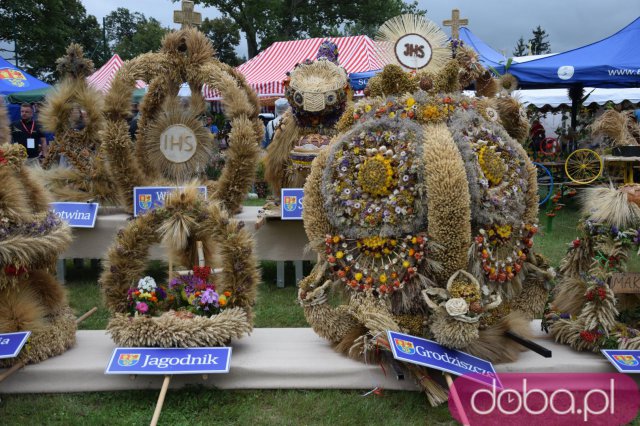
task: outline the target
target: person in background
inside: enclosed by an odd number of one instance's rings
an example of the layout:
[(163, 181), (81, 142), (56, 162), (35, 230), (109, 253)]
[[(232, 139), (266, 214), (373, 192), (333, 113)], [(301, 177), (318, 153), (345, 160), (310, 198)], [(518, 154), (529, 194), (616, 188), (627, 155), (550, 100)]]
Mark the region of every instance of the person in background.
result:
[(275, 118), (267, 123), (265, 131), (265, 136), (261, 145), (263, 149), (267, 149), (273, 138), (275, 131), (278, 127), (281, 119), (284, 113), (288, 110), (290, 106), (286, 98), (280, 98), (275, 101)]
[(136, 139), (137, 130), (138, 126), (139, 113), (138, 104), (136, 103), (132, 103), (131, 116), (129, 119), (129, 133), (132, 141), (135, 141)]
[(21, 119), (11, 124), (11, 129), (12, 143), (22, 144), (26, 149), (28, 157), (28, 162), (32, 163), (37, 162), (40, 156), (46, 154), (46, 139), (39, 125), (33, 119), (33, 110), (31, 105), (27, 103), (22, 103), (20, 110)]
[(213, 117), (207, 114), (206, 118), (206, 122), (205, 127), (215, 136), (213, 137), (217, 137), (219, 130), (215, 123), (213, 121)]

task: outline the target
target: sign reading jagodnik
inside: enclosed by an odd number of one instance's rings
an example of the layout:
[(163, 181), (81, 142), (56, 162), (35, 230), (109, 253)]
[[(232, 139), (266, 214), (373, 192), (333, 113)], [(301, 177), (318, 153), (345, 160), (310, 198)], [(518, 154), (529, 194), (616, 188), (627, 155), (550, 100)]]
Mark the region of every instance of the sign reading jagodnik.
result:
[(149, 374), (154, 375), (227, 373), (229, 372), (231, 353), (231, 347), (180, 348), (137, 348), (115, 348), (104, 374)]
[(458, 375), (467, 375), (472, 380), (489, 385), (496, 383), (496, 387), (502, 387), (494, 367), (490, 362), (460, 351), (446, 348), (433, 341), (393, 331), (388, 331), (389, 343), (395, 359), (429, 367)]
[(6, 333), (0, 334), (0, 359), (9, 358), (13, 358), (17, 356), (28, 339), (31, 333), (30, 331), (20, 332)]
[(304, 188), (283, 188), (281, 191), (281, 220), (302, 220), (302, 212), (303, 208), (302, 205), (304, 194)]
[(69, 202), (54, 202), (50, 204), (51, 210), (62, 220), (67, 222), (70, 227), (81, 228), (94, 228), (99, 204), (95, 203)]
[[(185, 188), (184, 186), (178, 187), (156, 187), (151, 186), (147, 187), (134, 187), (133, 195), (134, 211), (134, 217), (153, 209), (164, 206), (166, 199), (171, 196), (174, 192), (177, 194)], [(205, 198), (207, 197), (207, 188), (204, 186), (200, 186), (196, 188), (202, 193)]]
[(640, 350), (632, 350), (602, 349), (601, 351), (605, 356), (616, 368), (620, 373), (640, 373)]

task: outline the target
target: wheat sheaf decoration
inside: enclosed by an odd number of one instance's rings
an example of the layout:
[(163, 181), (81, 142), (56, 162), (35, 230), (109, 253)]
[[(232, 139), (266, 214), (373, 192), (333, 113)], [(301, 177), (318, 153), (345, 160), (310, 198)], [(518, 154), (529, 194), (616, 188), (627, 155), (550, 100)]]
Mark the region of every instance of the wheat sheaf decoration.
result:
[(388, 20), (379, 28), (375, 39), (377, 43), (379, 54), (385, 63), (393, 63), (401, 65), (406, 71), (419, 70), (434, 72), (441, 70), (452, 57), (452, 52), (448, 42), (448, 38), (438, 25), (422, 16), (410, 14), (404, 14)]
[[(33, 175), (30, 168), (25, 165), (26, 149), (18, 144), (9, 144), (7, 132), (0, 132), (0, 180), (2, 184), (0, 191), (0, 333), (31, 331), (29, 342), (17, 357), (0, 360), (0, 369), (19, 363), (32, 364), (62, 353), (74, 345), (76, 328), (75, 316), (68, 303), (65, 289), (49, 271), (55, 270), (56, 258), (71, 244), (71, 231), (67, 224), (61, 222), (53, 212), (49, 211), (49, 196), (40, 183)], [(0, 110), (0, 124), (6, 119), (4, 105)]]

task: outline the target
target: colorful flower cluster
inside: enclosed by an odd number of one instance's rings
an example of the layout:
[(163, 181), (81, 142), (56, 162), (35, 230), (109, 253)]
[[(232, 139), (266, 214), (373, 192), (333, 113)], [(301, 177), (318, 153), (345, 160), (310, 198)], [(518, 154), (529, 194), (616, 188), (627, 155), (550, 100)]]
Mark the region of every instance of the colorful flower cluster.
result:
[(332, 148), (332, 157), (326, 170), (324, 191), (330, 219), (336, 226), (353, 230), (364, 230), (360, 235), (385, 227), (390, 230), (385, 235), (409, 233), (420, 209), (420, 193), (422, 186), (422, 169), (419, 152), (420, 129), (412, 125), (408, 127), (389, 128), (373, 126), (340, 141)]
[(399, 289), (417, 273), (419, 265), (424, 261), (427, 254), (427, 236), (422, 234), (404, 236), (398, 239), (375, 236), (358, 239), (350, 239), (342, 235), (327, 235), (325, 241), (326, 247), (325, 254), (335, 276), (342, 281), (350, 288), (356, 291), (375, 291), (380, 295), (392, 293)]
[(220, 295), (217, 291), (214, 283), (210, 281), (211, 268), (206, 266), (202, 267), (195, 266), (193, 269), (193, 274), (179, 276), (171, 280), (169, 284), (169, 290), (171, 305), (174, 309), (187, 311), (196, 315), (210, 316), (218, 313), (226, 306), (231, 295), (231, 293), (227, 291)]
[(514, 234), (511, 225), (495, 225), (487, 229), (480, 229), (479, 234), (475, 238), (476, 249), (481, 260), (482, 267), (485, 274), (490, 281), (502, 283), (511, 281), (520, 271), (530, 249), (533, 245), (533, 236), (537, 233), (538, 229), (537, 225), (525, 224)]
[(42, 217), (29, 222), (24, 222), (16, 223), (5, 217), (0, 218), (0, 241), (15, 235), (28, 236), (40, 236), (45, 235), (62, 225), (62, 222), (54, 212), (50, 211)]
[(416, 120), (422, 124), (442, 122), (446, 120), (459, 108), (465, 110), (477, 107), (476, 101), (463, 97), (441, 96), (443, 97), (429, 97), (426, 102), (419, 102), (413, 97), (409, 97), (405, 99), (398, 99), (390, 98), (380, 105), (376, 100), (362, 102), (356, 105), (353, 114), (354, 121), (365, 121), (373, 117), (378, 118), (387, 117), (392, 118), (411, 119)]
[(127, 297), (127, 301), (130, 313), (136, 315), (145, 315), (152, 316), (158, 313), (163, 303), (167, 298), (166, 292), (162, 287), (158, 286), (153, 278), (149, 276), (140, 279), (135, 288), (130, 288)]

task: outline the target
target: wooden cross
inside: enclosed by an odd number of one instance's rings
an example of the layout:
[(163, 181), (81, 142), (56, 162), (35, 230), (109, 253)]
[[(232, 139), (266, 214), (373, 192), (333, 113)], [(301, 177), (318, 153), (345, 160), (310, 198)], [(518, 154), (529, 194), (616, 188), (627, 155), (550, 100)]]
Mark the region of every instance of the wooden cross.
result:
[(451, 38), (456, 40), (459, 39), (459, 30), (460, 26), (468, 25), (468, 19), (460, 19), (460, 11), (457, 9), (452, 9), (452, 19), (443, 21), (443, 26), (451, 26)]
[(181, 30), (192, 26), (200, 26), (202, 22), (201, 15), (200, 13), (194, 12), (194, 5), (193, 1), (183, 0), (181, 10), (174, 11), (174, 23), (178, 23), (181, 24)]

